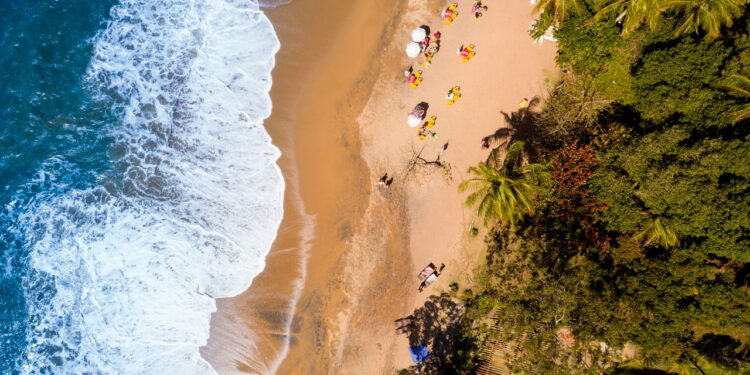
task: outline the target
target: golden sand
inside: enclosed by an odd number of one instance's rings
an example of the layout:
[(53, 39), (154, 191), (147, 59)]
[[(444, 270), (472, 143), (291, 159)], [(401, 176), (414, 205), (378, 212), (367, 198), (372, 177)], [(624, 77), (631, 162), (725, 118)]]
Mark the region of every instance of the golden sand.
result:
[[(276, 369), (276, 360), (285, 356), (277, 374), (379, 374), (409, 365), (407, 338), (395, 334), (392, 322), (423, 305), (429, 295), (446, 289), (456, 279), (464, 286), (471, 283), (470, 275), (482, 253), (482, 236), (468, 236), (468, 229), (477, 224), (471, 210), (464, 208), (457, 187), (467, 168), (486, 158), (488, 152), (480, 147), (480, 139), (505, 125), (499, 111), (515, 111), (521, 99), (545, 94), (545, 78), (554, 75), (555, 44), (535, 45), (526, 32), (532, 23), (531, 7), (527, 1), (499, 2), (487, 0), (488, 12), (479, 20), (470, 17), (471, 0), (459, 0), (459, 16), (452, 25), (443, 25), (439, 12), (449, 3), (431, 0), (385, 0), (379, 1), (297, 0), (290, 5), (267, 11), (279, 35), (283, 47), (277, 57), (272, 96), (275, 111), (265, 125), (283, 154), (280, 164), (287, 182), (284, 219), (265, 270), (241, 296), (221, 301), (212, 323), (211, 340), (202, 352), (220, 373), (267, 373)], [(403, 52), (412, 29), (423, 24), (441, 32), (441, 49), (429, 68), (422, 68), (424, 82), (414, 90), (405, 83), (402, 70), (423, 60), (408, 59)], [(416, 130), (407, 126), (405, 118), (414, 105), (422, 101), (429, 102), (428, 116), (436, 115), (437, 140), (419, 141)], [(451, 165), (450, 180), (439, 171), (424, 167), (420, 173), (406, 174), (408, 161), (415, 151), (432, 161), (448, 143), (440, 159)], [(417, 293), (417, 274), (429, 262), (446, 264), (445, 273), (423, 293)], [(464, 64), (456, 53), (459, 46), (474, 43), (477, 55)], [(300, 272), (307, 273), (297, 306), (288, 305)], [(445, 101), (446, 90), (460, 85), (462, 98), (450, 107)], [(287, 314), (294, 307), (290, 351), (285, 354)], [(375, 182), (384, 171), (396, 178), (388, 190)], [(300, 271), (300, 258), (308, 253), (306, 267)]]

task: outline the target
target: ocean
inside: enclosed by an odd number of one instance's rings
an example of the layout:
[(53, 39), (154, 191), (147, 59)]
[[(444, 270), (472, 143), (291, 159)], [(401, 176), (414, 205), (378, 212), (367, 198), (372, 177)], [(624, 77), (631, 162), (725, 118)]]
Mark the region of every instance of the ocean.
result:
[(272, 26), (254, 0), (0, 0), (0, 259), (0, 374), (215, 374), (198, 350), (207, 340), (216, 298), (236, 295), (246, 289), (261, 270), (281, 220), (284, 183), (276, 161), (280, 154), (263, 127), (263, 120), (271, 114), (271, 73), (279, 43)]

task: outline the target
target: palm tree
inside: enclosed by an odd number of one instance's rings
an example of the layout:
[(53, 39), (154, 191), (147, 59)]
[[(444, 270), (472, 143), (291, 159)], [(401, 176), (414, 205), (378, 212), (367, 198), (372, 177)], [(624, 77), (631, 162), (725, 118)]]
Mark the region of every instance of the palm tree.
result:
[(745, 98), (745, 102), (739, 109), (732, 112), (733, 119), (732, 122), (734, 124), (747, 118), (750, 117), (750, 78), (739, 74), (731, 74), (724, 84), (719, 85), (727, 90), (736, 97)]
[(593, 21), (598, 21), (613, 14), (617, 14), (616, 21), (623, 24), (622, 34), (627, 35), (639, 28), (645, 24), (652, 30), (657, 29), (661, 22), (662, 13), (666, 10), (663, 0), (603, 0), (598, 6), (598, 12), (593, 16)]
[(548, 17), (550, 17), (554, 24), (558, 24), (570, 17), (581, 12), (585, 8), (581, 0), (539, 0), (533, 9), (533, 14), (542, 13)]
[(655, 245), (661, 246), (665, 248), (676, 246), (679, 241), (676, 233), (662, 224), (660, 218), (656, 218), (652, 220), (636, 234), (633, 238), (635, 240), (642, 243), (644, 247)]
[(477, 205), (478, 214), (483, 217), (485, 225), (492, 220), (498, 220), (503, 223), (507, 223), (512, 226), (526, 214), (533, 212), (532, 195), (535, 190), (533, 186), (521, 179), (514, 179), (507, 176), (502, 172), (483, 163), (479, 163), (476, 167), (470, 167), (468, 171), (477, 177), (462, 182), (459, 186), (459, 192), (471, 191), (465, 202), (466, 206), (471, 207)]
[(666, 0), (669, 8), (677, 10), (681, 13), (680, 23), (675, 33), (676, 37), (692, 33), (705, 32), (706, 38), (710, 39), (714, 39), (720, 36), (722, 27), (732, 25), (735, 18), (739, 17), (742, 13), (747, 0)]

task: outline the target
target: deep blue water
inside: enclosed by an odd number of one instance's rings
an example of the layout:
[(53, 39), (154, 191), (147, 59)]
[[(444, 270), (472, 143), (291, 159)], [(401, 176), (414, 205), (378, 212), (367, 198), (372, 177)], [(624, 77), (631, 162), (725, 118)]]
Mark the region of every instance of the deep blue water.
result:
[(28, 298), (49, 299), (55, 290), (28, 266), (28, 239), (16, 229), (18, 212), (23, 212), (33, 200), (44, 199), (68, 189), (80, 188), (95, 183), (95, 177), (111, 167), (107, 154), (109, 139), (99, 133), (104, 123), (112, 122), (113, 114), (105, 103), (92, 101), (92, 91), (85, 86), (83, 78), (93, 53), (92, 41), (98, 31), (105, 27), (112, 1), (108, 0), (1, 0), (0, 5), (0, 229), (0, 259), (2, 266), (0, 279), (0, 374), (20, 373), (30, 338), (29, 330), (35, 323), (27, 310)]

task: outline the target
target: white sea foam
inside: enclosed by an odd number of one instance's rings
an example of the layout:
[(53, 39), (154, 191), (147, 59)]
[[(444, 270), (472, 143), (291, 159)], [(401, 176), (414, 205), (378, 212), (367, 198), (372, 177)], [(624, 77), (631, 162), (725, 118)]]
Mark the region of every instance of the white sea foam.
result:
[[(283, 181), (275, 162), (279, 155), (261, 124), (270, 112), (270, 73), (279, 44), (271, 25), (254, 0), (124, 0), (111, 11), (112, 20), (95, 41), (95, 54), (88, 71), (87, 84), (102, 95), (102, 103), (112, 103), (121, 120), (102, 133), (114, 140), (110, 153), (114, 163), (114, 172), (98, 177), (96, 186), (84, 189), (61, 185), (56, 195), (38, 196), (28, 211), (21, 214), (19, 228), (30, 240), (32, 266), (39, 271), (38, 280), (29, 281), (30, 341), (24, 372), (66, 374), (210, 374), (214, 372), (197, 350), (207, 341), (211, 313), (215, 310), (214, 298), (236, 295), (246, 289), (261, 269), (282, 217)], [(54, 184), (56, 176), (74, 173), (74, 166), (52, 159), (39, 175)], [(53, 297), (44, 297), (43, 288), (55, 288)]]

